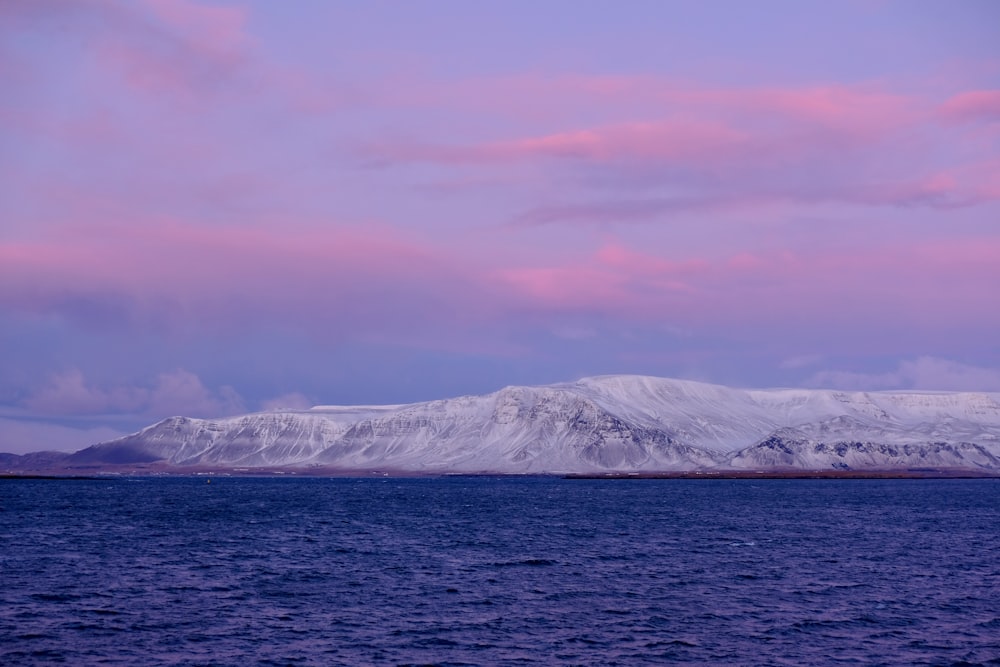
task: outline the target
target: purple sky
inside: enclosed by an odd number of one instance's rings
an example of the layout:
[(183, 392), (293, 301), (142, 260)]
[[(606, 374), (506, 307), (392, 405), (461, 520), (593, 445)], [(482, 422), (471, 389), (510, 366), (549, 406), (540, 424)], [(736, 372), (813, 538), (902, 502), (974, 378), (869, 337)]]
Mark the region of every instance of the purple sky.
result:
[(75, 449), (174, 414), (210, 416), (319, 403), (397, 403), (610, 373), (674, 376), (742, 386), (1000, 390), (1000, 2), (970, 1), (709, 2), (227, 2), (175, 0), (5, 0), (0, 12), (0, 451)]

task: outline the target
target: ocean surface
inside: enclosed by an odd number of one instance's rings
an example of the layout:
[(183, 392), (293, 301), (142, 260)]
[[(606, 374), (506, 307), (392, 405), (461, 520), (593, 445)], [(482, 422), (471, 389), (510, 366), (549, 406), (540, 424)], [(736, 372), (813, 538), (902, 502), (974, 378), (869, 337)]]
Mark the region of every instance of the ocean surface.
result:
[(566, 480), (554, 478), (316, 479), (204, 477), (89, 480), (0, 480), (0, 665), (299, 665), (434, 664), (445, 665), (1000, 665), (1000, 480)]

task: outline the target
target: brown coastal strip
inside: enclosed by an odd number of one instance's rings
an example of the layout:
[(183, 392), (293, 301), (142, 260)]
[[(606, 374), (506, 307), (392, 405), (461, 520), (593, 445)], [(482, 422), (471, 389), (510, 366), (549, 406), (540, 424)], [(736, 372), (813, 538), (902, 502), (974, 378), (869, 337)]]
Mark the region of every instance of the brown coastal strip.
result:
[(564, 479), (971, 479), (1000, 478), (1000, 472), (968, 469), (915, 469), (893, 470), (818, 470), (781, 469), (777, 470), (739, 470), (693, 471), (639, 472), (574, 473), (564, 475)]

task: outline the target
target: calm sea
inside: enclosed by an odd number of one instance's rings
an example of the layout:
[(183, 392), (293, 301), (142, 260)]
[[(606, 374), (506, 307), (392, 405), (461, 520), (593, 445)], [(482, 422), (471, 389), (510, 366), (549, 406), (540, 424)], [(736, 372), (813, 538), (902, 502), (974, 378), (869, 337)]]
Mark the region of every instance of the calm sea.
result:
[(936, 665), (1000, 664), (1000, 480), (566, 480), (549, 478), (337, 479), (127, 478), (102, 481), (0, 480), (0, 664), (243, 665), (473, 664)]

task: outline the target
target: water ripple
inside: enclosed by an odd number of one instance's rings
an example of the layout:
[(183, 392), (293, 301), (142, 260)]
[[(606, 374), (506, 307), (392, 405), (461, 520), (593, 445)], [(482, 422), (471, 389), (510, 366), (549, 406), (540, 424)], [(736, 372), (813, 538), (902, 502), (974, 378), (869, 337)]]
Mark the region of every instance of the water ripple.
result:
[(615, 481), (500, 478), (281, 480), (222, 478), (95, 481), (3, 480), (0, 484), (0, 664), (293, 665), (367, 664), (516, 665), (580, 664), (883, 665), (1000, 664), (1000, 536), (1000, 485), (994, 480), (773, 480), (669, 480)]

